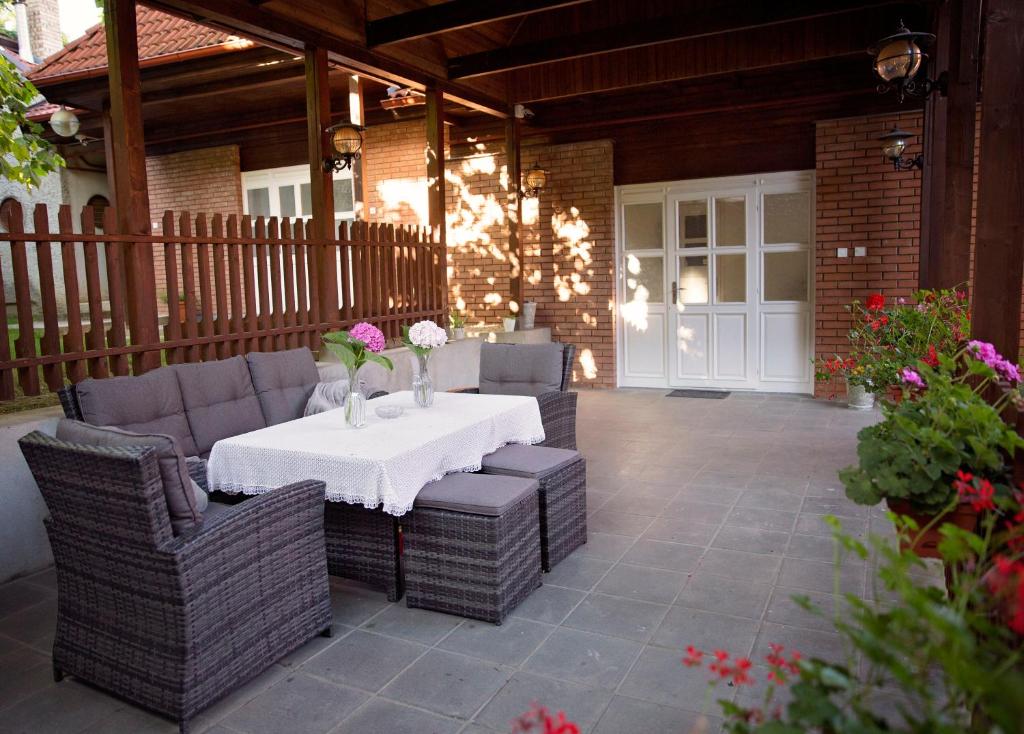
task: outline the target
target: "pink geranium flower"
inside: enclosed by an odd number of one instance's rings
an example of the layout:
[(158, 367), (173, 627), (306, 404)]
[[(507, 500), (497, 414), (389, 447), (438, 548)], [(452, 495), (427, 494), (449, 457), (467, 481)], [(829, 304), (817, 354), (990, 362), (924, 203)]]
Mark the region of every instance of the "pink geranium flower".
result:
[(904, 367), (900, 373), (900, 378), (903, 383), (907, 385), (921, 389), (925, 387), (924, 381), (918, 372), (908, 367)]
[(353, 326), (349, 331), (349, 337), (360, 340), (365, 344), (368, 351), (375, 353), (379, 353), (383, 351), (385, 347), (385, 338), (382, 332), (378, 328), (371, 324), (362, 322)]

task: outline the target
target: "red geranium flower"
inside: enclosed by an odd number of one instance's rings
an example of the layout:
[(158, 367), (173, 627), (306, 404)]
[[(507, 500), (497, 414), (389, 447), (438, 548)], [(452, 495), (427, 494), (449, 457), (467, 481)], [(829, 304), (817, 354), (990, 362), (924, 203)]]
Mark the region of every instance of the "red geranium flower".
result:
[(932, 367), (937, 367), (939, 363), (937, 352), (934, 345), (930, 343), (928, 350), (928, 355), (922, 359), (922, 361)]
[(878, 293), (869, 295), (866, 301), (866, 310), (873, 311), (881, 310), (885, 305), (885, 299), (883, 294)]

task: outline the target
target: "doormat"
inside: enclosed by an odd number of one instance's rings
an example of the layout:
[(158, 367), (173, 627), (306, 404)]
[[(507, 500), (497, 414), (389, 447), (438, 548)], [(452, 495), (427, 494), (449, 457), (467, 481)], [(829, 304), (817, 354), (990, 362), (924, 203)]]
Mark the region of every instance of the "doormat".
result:
[(732, 394), (728, 391), (709, 390), (693, 389), (677, 389), (668, 393), (667, 397), (686, 398), (711, 399), (723, 399)]

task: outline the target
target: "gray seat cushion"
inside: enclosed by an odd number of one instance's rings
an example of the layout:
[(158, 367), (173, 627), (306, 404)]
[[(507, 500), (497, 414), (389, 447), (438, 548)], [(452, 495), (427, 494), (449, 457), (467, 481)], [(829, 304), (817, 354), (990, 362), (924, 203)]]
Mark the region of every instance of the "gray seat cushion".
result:
[(495, 344), (485, 343), (481, 347), (479, 389), (481, 394), (525, 395), (533, 396), (561, 389), (563, 345), (553, 342), (544, 344)]
[(417, 495), (414, 507), (419, 508), (428, 508), (488, 516), (499, 516), (531, 494), (536, 494), (539, 487), (538, 481), (515, 477), (462, 473), (453, 473), (426, 485)]
[(255, 391), (267, 425), (274, 425), (301, 417), (315, 386), (321, 379), (311, 351), (306, 346), (296, 349), (270, 353), (254, 352), (245, 355)]
[(173, 533), (178, 535), (191, 529), (201, 523), (208, 501), (207, 494), (190, 479), (186, 464), (186, 460), (176, 440), (168, 435), (134, 433), (110, 426), (95, 426), (74, 420), (62, 419), (58, 422), (56, 437), (60, 440), (75, 444), (110, 447), (149, 446), (155, 449)]
[(539, 446), (517, 445), (507, 445), (490, 454), (483, 457), (482, 464), (484, 471), (497, 474), (526, 477), (541, 478), (560, 470), (577, 460), (580, 456), (579, 451)]
[(186, 414), (199, 456), (206, 458), (216, 441), (266, 427), (266, 423), (250, 377), (246, 360), (240, 355), (229, 359), (191, 364), (180, 364), (173, 367), (177, 375)]
[(173, 367), (157, 369), (140, 376), (82, 380), (75, 387), (84, 422), (97, 426), (115, 426), (129, 432), (168, 435), (176, 439), (184, 455), (196, 455), (198, 450), (187, 419), (179, 383)]

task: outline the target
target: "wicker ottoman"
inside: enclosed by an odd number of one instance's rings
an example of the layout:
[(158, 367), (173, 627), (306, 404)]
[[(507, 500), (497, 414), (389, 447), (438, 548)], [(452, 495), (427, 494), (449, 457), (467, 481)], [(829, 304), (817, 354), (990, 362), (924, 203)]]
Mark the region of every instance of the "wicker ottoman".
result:
[(403, 519), (405, 580), (407, 605), (455, 614), (500, 624), (520, 602), (541, 584), (537, 482), (529, 479), (460, 473), (449, 475), (424, 487), (418, 495), (412, 512)]
[(534, 479), (539, 482), (539, 497), (542, 565), (544, 571), (548, 571), (572, 552), (587, 541), (586, 508), (586, 472), (585, 461), (578, 451), (537, 446), (508, 445), (483, 458), (482, 471), (487, 474), (513, 476)]

